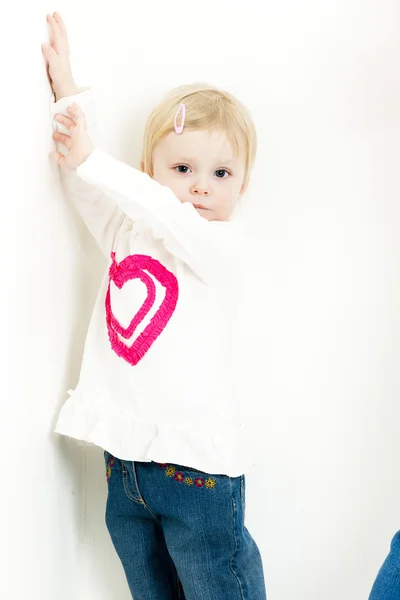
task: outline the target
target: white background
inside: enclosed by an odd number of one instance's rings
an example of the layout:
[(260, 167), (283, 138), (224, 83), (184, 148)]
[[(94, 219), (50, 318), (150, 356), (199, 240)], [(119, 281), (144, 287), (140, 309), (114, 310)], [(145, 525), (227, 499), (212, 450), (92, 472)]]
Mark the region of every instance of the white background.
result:
[(2, 186), (0, 251), (2, 336), (1, 417), (1, 505), (2, 512), (0, 597), (13, 599), (38, 598), (45, 600), (128, 600), (129, 592), (103, 523), (106, 488), (101, 450), (82, 451), (75, 443), (52, 435), (54, 422), (68, 389), (76, 384), (88, 319), (102, 268), (97, 250), (76, 215), (63, 199), (57, 170), (47, 160), (53, 147), (48, 109), (50, 94), (40, 46), (48, 37), (45, 13), (59, 9), (69, 29), (75, 75), (79, 86), (95, 85), (99, 103), (101, 147), (136, 167), (145, 117), (164, 92), (181, 83), (203, 80), (229, 89), (248, 105), (256, 121), (260, 143), (258, 160), (248, 198), (243, 202), (242, 214), (255, 242), (249, 254), (249, 315), (243, 359), (243, 399), (252, 402), (259, 442), (258, 465), (247, 475), (247, 525), (263, 552), (269, 600), (365, 600), (394, 533), (400, 528), (399, 429), (400, 356), (399, 209), (400, 65), (400, 6), (397, 0), (300, 0), (182, 3), (171, 0), (61, 1), (56, 7), (43, 0), (4, 7), (0, 28), (1, 70), (1, 174)]

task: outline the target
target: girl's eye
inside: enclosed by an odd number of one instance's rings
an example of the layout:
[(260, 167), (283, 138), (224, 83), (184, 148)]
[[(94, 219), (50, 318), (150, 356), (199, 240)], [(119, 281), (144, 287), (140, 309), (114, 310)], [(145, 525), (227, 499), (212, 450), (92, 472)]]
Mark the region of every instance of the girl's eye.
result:
[(224, 178), (229, 175), (228, 171), (227, 171), (224, 169), (220, 169), (216, 171), (215, 170), (215, 175), (219, 178)]
[(184, 174), (189, 172), (190, 170), (190, 168), (188, 166), (184, 165), (180, 165), (174, 168), (180, 173), (184, 173)]

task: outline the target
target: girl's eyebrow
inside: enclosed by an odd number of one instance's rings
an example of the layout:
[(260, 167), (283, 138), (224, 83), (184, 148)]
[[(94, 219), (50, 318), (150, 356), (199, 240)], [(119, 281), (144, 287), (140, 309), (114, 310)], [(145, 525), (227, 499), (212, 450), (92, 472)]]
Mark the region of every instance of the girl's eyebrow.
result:
[[(196, 162), (196, 159), (183, 156), (177, 156), (175, 161), (173, 162), (186, 162), (191, 163)], [(233, 163), (231, 162), (234, 162), (234, 159), (230, 158), (226, 160), (220, 160), (219, 159), (218, 164), (228, 165)], [(217, 165), (217, 160), (216, 163)]]
[(193, 162), (193, 159), (187, 157), (181, 156), (176, 156), (174, 162)]

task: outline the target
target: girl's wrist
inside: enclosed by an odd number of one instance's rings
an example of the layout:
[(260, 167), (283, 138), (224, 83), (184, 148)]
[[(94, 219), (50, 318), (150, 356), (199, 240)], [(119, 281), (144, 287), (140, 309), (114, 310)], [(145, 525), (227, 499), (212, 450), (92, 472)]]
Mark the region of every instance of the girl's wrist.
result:
[(78, 88), (74, 82), (69, 83), (71, 84), (66, 85), (54, 90), (56, 102), (65, 97), (71, 96), (75, 95), (79, 93), (79, 89)]

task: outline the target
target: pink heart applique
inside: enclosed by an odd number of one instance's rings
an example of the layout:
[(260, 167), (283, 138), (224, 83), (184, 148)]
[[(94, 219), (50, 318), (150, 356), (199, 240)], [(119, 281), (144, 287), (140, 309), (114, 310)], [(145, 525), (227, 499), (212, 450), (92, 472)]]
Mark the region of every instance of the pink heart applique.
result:
[[(127, 257), (118, 264), (115, 259), (115, 253), (111, 254), (112, 262), (109, 272), (109, 283), (106, 296), (106, 318), (109, 338), (112, 348), (116, 354), (134, 366), (141, 360), (165, 328), (175, 309), (178, 298), (178, 282), (175, 276), (164, 267), (160, 262), (145, 255), (132, 255)], [(112, 312), (110, 292), (111, 281), (120, 289), (126, 282), (134, 279), (139, 279), (147, 286), (147, 297), (139, 310), (133, 317), (127, 328), (122, 327)], [(165, 296), (160, 306), (144, 330), (136, 339), (131, 346), (127, 346), (120, 338), (129, 339), (152, 308), (156, 298), (156, 287), (151, 275), (165, 288)]]

